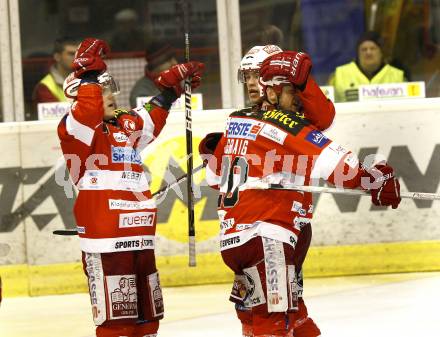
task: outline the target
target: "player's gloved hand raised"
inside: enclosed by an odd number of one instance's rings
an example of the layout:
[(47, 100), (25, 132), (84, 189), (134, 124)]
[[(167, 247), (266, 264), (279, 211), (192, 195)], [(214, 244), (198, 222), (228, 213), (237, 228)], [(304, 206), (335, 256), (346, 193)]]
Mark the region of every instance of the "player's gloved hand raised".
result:
[(202, 74), (204, 69), (204, 64), (196, 61), (192, 61), (187, 63), (175, 65), (168, 69), (160, 73), (158, 77), (155, 80), (155, 85), (161, 90), (168, 88), (173, 89), (178, 97), (181, 95), (184, 90), (184, 80), (189, 77), (191, 77), (191, 85), (192, 89), (196, 88), (200, 85), (201, 79)]
[(95, 71), (98, 74), (103, 72), (108, 68), (102, 58), (110, 51), (108, 44), (104, 41), (99, 39), (91, 38), (87, 38), (82, 41), (76, 52), (75, 57), (72, 64), (74, 71), (76, 77), (81, 78), (83, 74), (91, 71)]
[(205, 167), (207, 163), (210, 155), (212, 155), (215, 151), (215, 150), (223, 135), (224, 134), (220, 132), (216, 132), (214, 133), (210, 133), (206, 135), (204, 139), (199, 143), (199, 152), (203, 160)]
[(290, 51), (285, 51), (266, 58), (262, 64), (260, 71), (260, 76), (264, 82), (276, 76), (282, 76), (287, 78), (289, 82), (301, 90), (304, 90), (310, 73), (312, 68), (312, 62), (310, 57), (307, 53)]
[(392, 206), (393, 209), (396, 209), (401, 201), (400, 192), (400, 183), (394, 175), (394, 171), (392, 167), (388, 165), (384, 164), (378, 164), (363, 174), (363, 177), (369, 177), (372, 188), (371, 186), (370, 191), (372, 199), (372, 203), (377, 206)]

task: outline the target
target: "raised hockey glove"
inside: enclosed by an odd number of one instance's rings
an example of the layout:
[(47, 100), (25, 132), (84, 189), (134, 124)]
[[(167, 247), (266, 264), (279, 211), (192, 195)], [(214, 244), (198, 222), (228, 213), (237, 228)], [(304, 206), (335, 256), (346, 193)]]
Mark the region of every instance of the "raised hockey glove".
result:
[(394, 171), (392, 167), (388, 165), (384, 164), (379, 164), (364, 172), (363, 177), (368, 177), (370, 180), (371, 188), (369, 188), (371, 195), (372, 199), (372, 203), (377, 206), (392, 206), (393, 209), (396, 209), (401, 201), (400, 192), (400, 183), (394, 175)]
[(213, 154), (215, 150), (223, 135), (224, 134), (220, 132), (216, 132), (214, 133), (210, 133), (206, 135), (204, 139), (200, 142), (199, 147), (199, 152), (203, 160), (204, 165), (206, 166), (208, 161), (209, 156)]
[(264, 82), (270, 80), (274, 77), (279, 76), (286, 77), (290, 83), (302, 91), (305, 89), (308, 77), (309, 77), (312, 67), (312, 62), (310, 56), (303, 52), (285, 51), (266, 58), (262, 64), (260, 71), (260, 76)]
[(99, 74), (105, 71), (108, 68), (102, 58), (110, 51), (108, 44), (104, 41), (99, 39), (91, 38), (86, 38), (79, 46), (72, 64), (74, 71), (76, 77), (82, 78), (82, 75), (88, 72), (93, 71)]
[(155, 80), (155, 84), (160, 90), (164, 90), (165, 88), (169, 88), (173, 89), (177, 96), (180, 97), (184, 90), (184, 80), (189, 77), (191, 77), (191, 85), (192, 89), (196, 88), (200, 85), (201, 79), (202, 74), (204, 69), (204, 64), (196, 61), (192, 61), (187, 63), (175, 65), (168, 69), (160, 73), (158, 77)]

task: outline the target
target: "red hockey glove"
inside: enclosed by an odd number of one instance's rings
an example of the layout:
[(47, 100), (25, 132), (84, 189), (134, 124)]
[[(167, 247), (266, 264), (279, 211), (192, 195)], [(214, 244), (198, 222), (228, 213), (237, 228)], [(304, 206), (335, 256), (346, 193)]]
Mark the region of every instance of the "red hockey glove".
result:
[(206, 135), (204, 139), (200, 142), (199, 147), (199, 152), (201, 155), (208, 154), (213, 154), (215, 151), (217, 145), (221, 139), (222, 135), (224, 134), (220, 132), (216, 132), (214, 133), (210, 133)]
[(374, 166), (373, 168), (367, 171), (362, 176), (372, 178), (374, 182), (372, 184), (374, 187), (370, 189), (372, 199), (372, 203), (377, 206), (392, 206), (393, 209), (396, 209), (401, 201), (400, 192), (400, 186), (399, 182), (394, 175), (394, 171), (392, 167), (388, 165), (379, 164)]
[(96, 71), (97, 73), (101, 73), (105, 71), (107, 67), (102, 58), (110, 51), (108, 44), (104, 41), (99, 39), (91, 38), (86, 38), (79, 46), (72, 64), (75, 74), (75, 76), (79, 78), (83, 74), (90, 71)]
[(206, 135), (204, 139), (200, 142), (199, 147), (199, 152), (203, 160), (204, 165), (206, 166), (208, 162), (209, 156), (213, 154), (215, 150), (223, 135), (224, 134), (220, 132), (216, 132), (214, 133), (210, 133)]
[(260, 75), (263, 81), (267, 81), (276, 76), (280, 76), (287, 77), (290, 83), (297, 87), (302, 91), (306, 87), (307, 80), (312, 68), (312, 61), (308, 54), (301, 52), (285, 51), (266, 58), (262, 64), (260, 71)]
[(159, 74), (155, 81), (155, 85), (161, 90), (168, 88), (173, 89), (178, 97), (181, 95), (184, 90), (184, 85), (183, 81), (187, 78), (191, 76), (191, 85), (192, 89), (197, 88), (200, 84), (201, 78), (204, 68), (204, 64), (196, 61), (192, 61), (187, 63), (175, 65)]

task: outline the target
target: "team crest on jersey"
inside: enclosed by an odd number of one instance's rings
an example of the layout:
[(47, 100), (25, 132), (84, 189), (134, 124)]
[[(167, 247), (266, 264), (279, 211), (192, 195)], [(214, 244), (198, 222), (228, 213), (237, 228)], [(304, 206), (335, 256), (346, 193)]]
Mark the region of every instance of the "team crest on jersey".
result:
[(110, 300), (110, 319), (134, 318), (138, 318), (137, 301), (136, 275), (113, 275), (111, 276), (106, 276), (106, 280), (108, 296)]
[(317, 130), (311, 130), (306, 137), (306, 140), (311, 143), (315, 145), (320, 148), (321, 148), (329, 142), (329, 140), (324, 134)]

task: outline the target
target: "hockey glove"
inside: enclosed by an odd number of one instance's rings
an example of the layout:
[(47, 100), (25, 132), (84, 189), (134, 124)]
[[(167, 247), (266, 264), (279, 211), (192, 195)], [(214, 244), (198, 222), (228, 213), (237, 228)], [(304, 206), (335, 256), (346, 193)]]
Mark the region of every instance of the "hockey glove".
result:
[(88, 72), (93, 71), (99, 74), (105, 71), (108, 68), (102, 58), (110, 51), (108, 44), (104, 41), (99, 39), (91, 38), (86, 38), (79, 46), (72, 64), (74, 71), (76, 77), (81, 78), (83, 74)]
[(220, 132), (216, 132), (214, 133), (210, 133), (206, 135), (204, 139), (200, 142), (199, 147), (199, 152), (203, 160), (204, 165), (206, 166), (210, 155), (212, 155), (215, 151), (215, 150), (223, 135), (224, 134)]
[(392, 206), (393, 209), (396, 209), (401, 201), (400, 192), (400, 186), (399, 182), (396, 177), (395, 179), (393, 167), (385, 164), (378, 164), (371, 169), (367, 171), (366, 170), (362, 177), (369, 177), (371, 185), (370, 191), (372, 199), (372, 203), (377, 206)]
[(192, 89), (196, 88), (200, 85), (201, 79), (202, 74), (204, 69), (204, 64), (196, 61), (192, 61), (187, 63), (175, 65), (168, 69), (160, 73), (158, 77), (155, 80), (155, 84), (161, 91), (167, 88), (173, 89), (177, 96), (180, 97), (184, 90), (184, 80), (189, 77), (191, 77), (191, 85)]
[(260, 71), (260, 76), (263, 81), (267, 81), (276, 76), (286, 77), (290, 83), (302, 91), (305, 89), (308, 78), (312, 68), (312, 61), (308, 54), (301, 52), (285, 51), (266, 58), (262, 64)]

